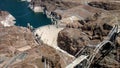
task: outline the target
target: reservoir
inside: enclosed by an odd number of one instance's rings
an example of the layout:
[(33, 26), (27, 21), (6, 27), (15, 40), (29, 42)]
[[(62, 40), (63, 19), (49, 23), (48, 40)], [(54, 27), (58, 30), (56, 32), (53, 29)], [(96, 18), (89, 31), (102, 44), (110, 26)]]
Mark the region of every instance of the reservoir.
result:
[(15, 0), (0, 0), (0, 10), (7, 11), (16, 18), (16, 24), (14, 24), (18, 26), (22, 26), (26, 27), (28, 22), (29, 24), (30, 22), (30, 26), (31, 25), (35, 28), (45, 25), (51, 24), (51, 20), (48, 18), (47, 17), (45, 14), (41, 13), (35, 13), (28, 7), (29, 5), (29, 3), (25, 1)]

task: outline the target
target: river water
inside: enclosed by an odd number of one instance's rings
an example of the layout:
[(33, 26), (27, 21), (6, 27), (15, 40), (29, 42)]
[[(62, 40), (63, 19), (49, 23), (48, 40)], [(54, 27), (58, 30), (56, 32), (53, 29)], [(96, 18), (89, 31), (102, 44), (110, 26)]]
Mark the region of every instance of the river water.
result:
[(0, 0), (0, 10), (7, 11), (11, 14), (16, 18), (16, 24), (14, 24), (18, 26), (22, 26), (26, 27), (27, 25), (27, 23), (29, 23), (34, 27), (36, 28), (41, 26), (51, 24), (51, 20), (48, 18), (47, 17), (45, 14), (41, 13), (35, 13), (28, 7), (29, 3), (27, 2), (22, 2), (19, 0)]

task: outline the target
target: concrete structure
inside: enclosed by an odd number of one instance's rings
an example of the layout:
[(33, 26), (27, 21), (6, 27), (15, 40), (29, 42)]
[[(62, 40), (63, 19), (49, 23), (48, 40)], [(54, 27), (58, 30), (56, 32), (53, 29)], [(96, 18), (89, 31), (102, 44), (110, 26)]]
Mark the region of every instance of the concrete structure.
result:
[(79, 64), (81, 62), (86, 59), (87, 59), (88, 56), (82, 55), (80, 56), (73, 61), (72, 63), (65, 67), (68, 68), (73, 68)]
[(48, 26), (44, 26), (36, 29), (34, 32), (35, 36), (36, 34), (40, 37), (40, 41), (41, 40), (46, 44), (47, 44), (52, 47), (59, 51), (64, 53), (68, 55), (69, 56), (73, 57), (73, 56), (69, 54), (65, 51), (61, 49), (57, 46), (57, 39), (59, 31), (60, 31), (64, 28), (60, 27), (58, 28), (54, 25), (46, 25)]
[(57, 45), (57, 38), (59, 31), (60, 31), (64, 28), (58, 28), (54, 25), (49, 25), (41, 27), (37, 29), (36, 28), (35, 34), (38, 34), (41, 38), (42, 41), (45, 41), (43, 42), (54, 47), (58, 46)]

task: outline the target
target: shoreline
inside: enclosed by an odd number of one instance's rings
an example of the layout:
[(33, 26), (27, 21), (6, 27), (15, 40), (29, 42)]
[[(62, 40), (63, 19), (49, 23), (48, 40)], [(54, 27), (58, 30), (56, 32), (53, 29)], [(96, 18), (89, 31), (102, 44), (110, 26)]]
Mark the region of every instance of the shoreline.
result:
[(15, 19), (11, 14), (5, 11), (2, 11), (8, 14), (6, 15), (5, 16), (3, 12), (3, 16), (0, 16), (2, 17), (0, 18), (5, 17), (4, 19), (0, 21), (1, 24), (5, 27), (14, 26), (16, 22), (15, 20), (14, 22)]

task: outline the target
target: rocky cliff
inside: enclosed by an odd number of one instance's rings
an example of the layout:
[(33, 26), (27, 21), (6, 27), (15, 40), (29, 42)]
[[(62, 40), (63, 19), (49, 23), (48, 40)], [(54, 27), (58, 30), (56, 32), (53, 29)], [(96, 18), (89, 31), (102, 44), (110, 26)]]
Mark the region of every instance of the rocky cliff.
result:
[[(106, 10), (105, 12), (103, 11), (99, 12), (101, 13), (96, 13), (96, 14), (83, 20), (78, 21), (76, 22), (80, 24), (78, 25), (77, 26), (75, 21), (74, 21), (71, 23), (67, 24), (66, 28), (59, 32), (58, 37), (58, 45), (61, 49), (65, 50), (69, 53), (75, 56), (76, 56), (77, 53), (82, 50), (85, 46), (88, 46), (93, 47), (89, 50), (88, 51), (92, 52), (92, 51), (94, 47), (105, 39), (109, 32), (112, 28), (115, 25), (119, 25), (118, 21), (119, 22), (120, 21), (119, 12), (120, 9), (118, 8), (119, 6), (116, 2), (116, 5), (115, 3), (103, 2), (102, 3), (98, 2), (90, 2), (89, 5), (93, 7), (97, 7), (97, 8)], [(116, 48), (113, 49), (111, 53), (102, 60), (97, 66), (106, 67), (110, 68), (108, 67), (114, 68), (114, 67), (118, 68), (119, 67), (119, 63), (117, 62), (119, 62), (118, 58), (119, 52), (118, 54), (119, 50), (119, 47), (120, 45), (118, 41), (119, 39), (119, 35), (116, 40), (117, 40)], [(114, 62), (110, 62), (109, 60), (113, 61)], [(115, 5), (116, 6), (113, 6), (111, 5)], [(106, 5), (103, 5), (104, 4)]]
[[(10, 27), (0, 27), (0, 68), (8, 67), (11, 68), (37, 68), (35, 67), (40, 68), (44, 68), (45, 64), (46, 61), (46, 66), (49, 66), (51, 68), (63, 68), (68, 64), (74, 59), (73, 57), (69, 57), (69, 56), (59, 51), (58, 51), (51, 47), (45, 44), (38, 44), (35, 40), (33, 33), (27, 28), (25, 27), (12, 26)], [(68, 60), (70, 61), (65, 61)]]

